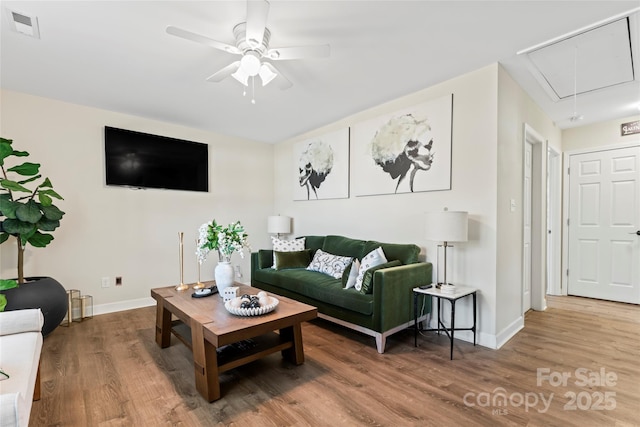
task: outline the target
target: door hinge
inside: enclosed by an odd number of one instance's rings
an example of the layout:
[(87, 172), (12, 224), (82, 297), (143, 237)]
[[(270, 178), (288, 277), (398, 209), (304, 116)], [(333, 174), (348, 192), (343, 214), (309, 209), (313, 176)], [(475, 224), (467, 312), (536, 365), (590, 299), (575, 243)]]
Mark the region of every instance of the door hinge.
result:
[(570, 167), (568, 167), (567, 170), (567, 174), (570, 175)]
[(569, 276), (569, 269), (566, 270), (566, 275)]
[(567, 226), (569, 226), (570, 222), (569, 218), (567, 218)]

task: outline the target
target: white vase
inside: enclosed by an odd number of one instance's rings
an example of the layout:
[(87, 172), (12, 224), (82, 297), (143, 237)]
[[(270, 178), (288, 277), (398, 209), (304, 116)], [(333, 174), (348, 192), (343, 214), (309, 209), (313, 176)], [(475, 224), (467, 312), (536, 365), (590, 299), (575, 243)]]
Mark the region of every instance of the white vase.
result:
[(233, 285), (234, 281), (234, 274), (233, 267), (229, 261), (220, 261), (215, 269), (215, 280), (218, 290), (220, 296), (222, 296), (222, 291), (226, 288)]

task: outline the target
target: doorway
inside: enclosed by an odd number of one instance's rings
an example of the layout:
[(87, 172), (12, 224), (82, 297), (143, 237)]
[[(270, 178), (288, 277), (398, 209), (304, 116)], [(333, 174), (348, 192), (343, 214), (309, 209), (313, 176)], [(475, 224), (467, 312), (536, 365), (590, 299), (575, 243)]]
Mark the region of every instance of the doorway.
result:
[(523, 235), (522, 260), (522, 314), (530, 309), (539, 310), (546, 310), (546, 295), (547, 260), (545, 255), (546, 251), (546, 207), (547, 179), (545, 168), (547, 153), (547, 146), (546, 139), (526, 123), (524, 129), (523, 169), (522, 230)]
[(567, 292), (571, 295), (640, 304), (640, 146), (633, 145), (624, 147), (614, 147), (572, 154), (568, 155), (568, 196), (567, 231), (568, 251)]
[(561, 208), (562, 204), (561, 183), (561, 177), (562, 169), (560, 153), (552, 148), (548, 146), (547, 155), (547, 294), (554, 295), (562, 295), (561, 264), (562, 243)]

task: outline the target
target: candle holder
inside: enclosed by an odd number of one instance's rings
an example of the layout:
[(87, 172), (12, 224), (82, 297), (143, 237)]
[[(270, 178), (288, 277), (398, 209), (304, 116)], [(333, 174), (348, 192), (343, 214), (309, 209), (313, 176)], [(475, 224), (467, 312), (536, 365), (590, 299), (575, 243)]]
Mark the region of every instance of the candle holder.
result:
[[(200, 262), (196, 256), (197, 270), (197, 282), (193, 287), (194, 290), (197, 290), (205, 288), (205, 284), (201, 283), (200, 277), (201, 279), (200, 272), (200, 266), (201, 268)], [(198, 239), (196, 239), (196, 248), (198, 245)]]
[(179, 231), (179, 251), (180, 273), (180, 284), (175, 287), (176, 291), (185, 291), (189, 289), (188, 285), (184, 284), (184, 262), (183, 243), (183, 239), (184, 233)]
[(67, 313), (64, 318), (61, 324), (63, 326), (68, 326), (74, 321), (74, 317), (72, 311), (73, 306), (73, 302), (76, 298), (80, 298), (81, 292), (75, 289), (71, 289), (66, 291), (68, 303), (68, 308)]

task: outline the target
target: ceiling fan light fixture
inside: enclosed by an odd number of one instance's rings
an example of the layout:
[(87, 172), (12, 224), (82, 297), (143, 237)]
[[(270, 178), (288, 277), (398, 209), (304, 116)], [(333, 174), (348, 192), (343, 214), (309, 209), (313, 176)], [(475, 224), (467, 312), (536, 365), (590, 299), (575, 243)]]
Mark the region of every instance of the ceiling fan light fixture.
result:
[(261, 67), (261, 63), (258, 54), (254, 52), (248, 52), (241, 58), (239, 67), (236, 72), (232, 74), (234, 78), (245, 86), (247, 86), (249, 77), (253, 77), (257, 75), (260, 71)]
[(259, 75), (261, 79), (263, 88), (265, 86), (278, 76), (278, 74), (272, 70), (269, 66), (263, 63), (261, 67), (260, 68)]
[(238, 60), (224, 67), (208, 77), (206, 81), (217, 83), (230, 76), (242, 84), (246, 92), (251, 77), (252, 92), (255, 82), (255, 77), (259, 76), (264, 87), (275, 79), (274, 85), (281, 90), (285, 90), (293, 86), (287, 77), (271, 64), (270, 60), (286, 60), (329, 56), (330, 49), (329, 45), (313, 46), (284, 47), (276, 49), (269, 49), (271, 33), (266, 23), (270, 6), (268, 0), (247, 0), (247, 17), (245, 22), (241, 22), (233, 27), (233, 35), (235, 39), (235, 46), (186, 30), (172, 26), (165, 28), (168, 34), (208, 46), (229, 53), (241, 56)]
[(248, 86), (248, 80), (249, 76), (244, 70), (242, 66), (240, 66), (237, 71), (232, 74), (231, 75), (231, 76), (245, 86)]
[(253, 52), (247, 52), (242, 58), (240, 62), (240, 69), (244, 70), (245, 73), (249, 76), (254, 76), (258, 75), (261, 66), (261, 62), (258, 55)]

